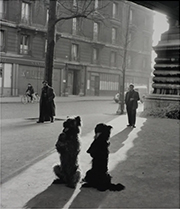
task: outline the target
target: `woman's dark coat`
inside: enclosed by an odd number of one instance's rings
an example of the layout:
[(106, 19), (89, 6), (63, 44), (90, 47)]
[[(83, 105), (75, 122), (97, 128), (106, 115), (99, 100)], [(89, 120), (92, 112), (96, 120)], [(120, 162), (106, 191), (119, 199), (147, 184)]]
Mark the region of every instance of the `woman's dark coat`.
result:
[(43, 87), (42, 89), (40, 101), (40, 119), (41, 121), (48, 120), (52, 117), (55, 116), (55, 105), (54, 101), (55, 95), (53, 88), (47, 85), (48, 86)]

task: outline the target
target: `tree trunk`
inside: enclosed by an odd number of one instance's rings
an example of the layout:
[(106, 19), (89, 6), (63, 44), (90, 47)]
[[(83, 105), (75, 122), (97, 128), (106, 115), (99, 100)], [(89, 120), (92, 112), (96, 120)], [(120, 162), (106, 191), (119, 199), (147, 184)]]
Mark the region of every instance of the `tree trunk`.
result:
[(125, 84), (125, 80), (126, 68), (127, 56), (128, 40), (129, 34), (129, 30), (130, 14), (130, 6), (128, 6), (128, 14), (127, 19), (126, 32), (125, 37), (124, 50), (123, 63), (122, 68), (123, 72), (122, 87), (120, 90), (119, 94), (120, 98), (120, 105), (119, 110), (121, 111), (120, 114), (123, 114), (124, 112), (124, 107), (125, 101), (123, 100), (125, 100), (124, 96)]
[(44, 79), (47, 80), (49, 85), (52, 86), (52, 81), (53, 69), (54, 55), (55, 37), (55, 30), (56, 12), (56, 0), (50, 0), (49, 9), (49, 18), (48, 22), (47, 39), (47, 49), (46, 53), (45, 68), (45, 72)]

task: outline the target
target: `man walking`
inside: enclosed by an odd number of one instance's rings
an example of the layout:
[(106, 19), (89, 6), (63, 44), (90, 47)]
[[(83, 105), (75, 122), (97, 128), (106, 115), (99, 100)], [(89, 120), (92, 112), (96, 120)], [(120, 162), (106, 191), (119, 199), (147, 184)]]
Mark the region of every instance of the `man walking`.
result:
[(39, 121), (38, 119), (37, 123), (43, 123), (45, 121), (51, 121), (52, 123), (54, 122), (55, 110), (55, 105), (54, 101), (55, 95), (53, 88), (49, 86), (47, 81), (44, 81), (42, 82), (43, 86), (41, 94), (40, 103), (40, 112)]
[(134, 90), (134, 86), (135, 85), (131, 84), (129, 86), (129, 91), (126, 93), (125, 98), (125, 102), (128, 116), (128, 120), (129, 124), (126, 126), (135, 128), (136, 126), (135, 127), (136, 117), (136, 110), (138, 107), (138, 101), (140, 100), (139, 93)]

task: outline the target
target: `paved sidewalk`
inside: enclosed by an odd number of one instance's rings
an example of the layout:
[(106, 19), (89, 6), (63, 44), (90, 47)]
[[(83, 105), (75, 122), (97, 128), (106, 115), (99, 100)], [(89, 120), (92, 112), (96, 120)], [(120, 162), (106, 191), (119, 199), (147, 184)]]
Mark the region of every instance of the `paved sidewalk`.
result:
[[(89, 188), (81, 188), (81, 184), (74, 190), (62, 185), (53, 185), (52, 183), (55, 177), (52, 171), (52, 166), (60, 160), (55, 150), (50, 153), (47, 157), (33, 165), (18, 175), (2, 185), (1, 190), (1, 209), (8, 208), (8, 209), (17, 208), (41, 208), (52, 209), (57, 208), (61, 209), (74, 208), (89, 208), (94, 209), (101, 208), (112, 209), (137, 208), (157, 208), (161, 209), (166, 208), (170, 209), (175, 208), (179, 208), (179, 128), (180, 124), (178, 120), (151, 118), (147, 118), (137, 117), (137, 127), (134, 129), (126, 128), (127, 115), (121, 115), (112, 120), (108, 124), (113, 126), (111, 137), (109, 164), (109, 171), (112, 176), (112, 182), (115, 183), (121, 182), (127, 188), (120, 192), (112, 192), (108, 191), (102, 192)], [(90, 167), (91, 158), (86, 151), (93, 139), (94, 130), (81, 138), (81, 151), (79, 156), (79, 160), (82, 176), (83, 177), (85, 173)]]
[[(113, 96), (75, 96), (71, 95), (67, 97), (63, 97), (57, 96), (55, 98), (55, 102), (65, 102), (78, 101), (76, 102), (81, 101), (113, 101)], [(0, 97), (0, 103), (20, 103), (21, 101), (21, 96), (17, 97)]]

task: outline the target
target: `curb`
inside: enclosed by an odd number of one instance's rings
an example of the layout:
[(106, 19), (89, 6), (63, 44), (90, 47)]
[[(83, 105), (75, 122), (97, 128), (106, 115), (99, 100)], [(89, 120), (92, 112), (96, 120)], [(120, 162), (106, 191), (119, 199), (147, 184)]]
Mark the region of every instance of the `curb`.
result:
[[(96, 97), (98, 98), (72, 98), (70, 97), (64, 100), (64, 97), (57, 97), (54, 101), (57, 103), (61, 102), (65, 103), (66, 102), (79, 102), (94, 101), (113, 101), (113, 97), (111, 98), (107, 97), (109, 98), (104, 97), (106, 98), (99, 97), (101, 98)], [(8, 98), (1, 98), (0, 100), (0, 104), (13, 103), (21, 103), (21, 99), (19, 96), (17, 99), (17, 97), (13, 99), (12, 97)]]

